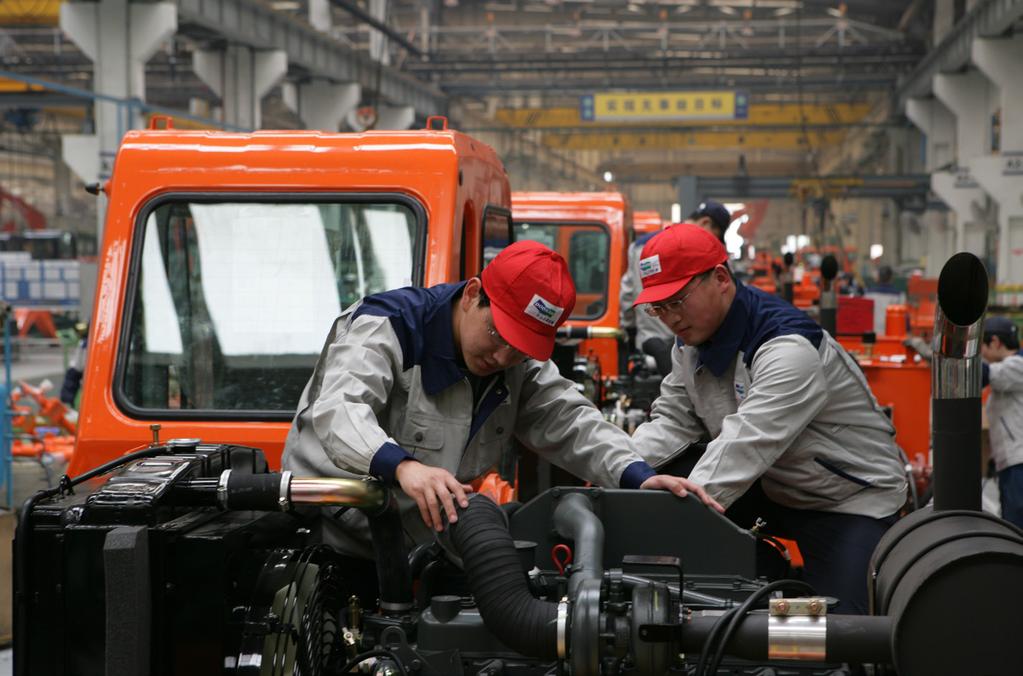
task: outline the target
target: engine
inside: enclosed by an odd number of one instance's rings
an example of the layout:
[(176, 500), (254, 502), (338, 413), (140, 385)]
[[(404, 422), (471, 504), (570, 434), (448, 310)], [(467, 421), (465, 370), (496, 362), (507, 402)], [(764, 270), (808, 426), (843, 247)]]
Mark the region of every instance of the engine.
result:
[[(368, 479), (304, 478), (270, 471), (259, 449), (186, 440), (142, 449), (36, 495), (22, 507), (15, 542), (15, 674), (68, 675), (310, 675), (359, 673), (383, 676), (573, 676), (671, 674), (897, 674), (901, 676), (1013, 676), (1023, 663), (1023, 643), (1015, 636), (1017, 611), (1023, 607), (1023, 531), (979, 511), (978, 482), (958, 480), (979, 467), (979, 367), (976, 361), (986, 290), (979, 261), (962, 253), (951, 260), (935, 337), (935, 504), (905, 517), (889, 530), (874, 552), (869, 578), (872, 615), (851, 616), (829, 613), (830, 602), (796, 579), (758, 579), (758, 538), (695, 500), (657, 492), (554, 487), (515, 509), (476, 495), (437, 539), (408, 550), (394, 498), (385, 486)], [(318, 508), (329, 505), (366, 513), (375, 552), (373, 562), (346, 557), (320, 541)]]

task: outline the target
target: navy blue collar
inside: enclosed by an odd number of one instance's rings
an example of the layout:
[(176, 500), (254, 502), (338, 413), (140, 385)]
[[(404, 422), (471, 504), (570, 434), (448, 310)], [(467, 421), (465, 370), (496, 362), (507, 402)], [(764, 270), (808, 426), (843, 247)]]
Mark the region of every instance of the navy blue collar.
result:
[(724, 320), (709, 340), (697, 347), (698, 354), (697, 367), (706, 365), (716, 377), (722, 377), (734, 359), (747, 334), (749, 313), (746, 287), (736, 280), (736, 293)]
[(424, 391), (432, 397), (465, 378), (455, 354), (455, 344), (452, 319), (453, 305), (462, 294), (466, 281), (455, 284), (445, 285), (443, 289), (433, 288), (439, 291), (433, 311), (426, 316), (423, 331), (423, 354), (421, 364), (421, 374)]

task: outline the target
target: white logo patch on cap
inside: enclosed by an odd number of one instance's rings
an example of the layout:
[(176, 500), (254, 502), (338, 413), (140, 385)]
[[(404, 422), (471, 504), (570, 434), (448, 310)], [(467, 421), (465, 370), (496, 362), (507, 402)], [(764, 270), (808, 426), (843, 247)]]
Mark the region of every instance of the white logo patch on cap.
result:
[(661, 272), (662, 270), (659, 257), (659, 253), (641, 260), (639, 262), (640, 277), (645, 279), (647, 277)]
[(549, 326), (556, 326), (557, 322), (564, 312), (564, 308), (553, 305), (548, 301), (535, 293), (530, 302), (524, 310), (526, 314)]

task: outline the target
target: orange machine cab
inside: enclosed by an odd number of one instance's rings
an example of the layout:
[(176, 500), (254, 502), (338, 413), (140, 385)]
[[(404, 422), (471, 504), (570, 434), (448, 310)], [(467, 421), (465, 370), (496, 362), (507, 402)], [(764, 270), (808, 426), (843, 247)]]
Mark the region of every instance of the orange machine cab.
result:
[[(627, 267), (627, 247), (633, 238), (631, 210), (626, 198), (618, 192), (597, 193), (517, 192), (512, 194), (512, 207), (516, 239), (535, 239), (562, 253), (568, 263), (577, 291), (576, 305), (567, 325), (618, 329), (620, 280)], [(618, 344), (615, 338), (598, 338), (581, 341), (579, 355), (593, 354), (599, 361), (603, 376), (616, 376), (618, 372)]]
[(664, 226), (664, 222), (659, 212), (651, 210), (645, 210), (643, 211), (635, 211), (633, 214), (633, 226), (636, 238), (644, 234), (659, 232)]
[(343, 308), (367, 294), (412, 284), (432, 285), (478, 274), (484, 261), (511, 241), (510, 188), (503, 165), (490, 147), (445, 126), (441, 129), (353, 134), (288, 131), (240, 133), (163, 130), (130, 131), (123, 140), (106, 192), (109, 198), (76, 448), (70, 471), (73, 476), (150, 441), (158, 423), (160, 439), (187, 438), (246, 444), (264, 449), (272, 467), (279, 467), (283, 444), (299, 398), (330, 327)]

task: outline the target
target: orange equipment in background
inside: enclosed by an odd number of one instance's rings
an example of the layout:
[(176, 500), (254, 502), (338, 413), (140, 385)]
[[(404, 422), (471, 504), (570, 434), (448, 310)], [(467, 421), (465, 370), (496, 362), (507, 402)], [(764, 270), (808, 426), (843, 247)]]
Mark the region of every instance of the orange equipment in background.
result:
[(910, 312), (910, 331), (912, 335), (917, 336), (929, 341), (933, 334), (938, 280), (934, 278), (925, 278), (920, 275), (914, 275), (909, 278), (907, 285), (907, 301)]
[(645, 210), (641, 211), (635, 211), (633, 215), (633, 227), (636, 238), (644, 234), (652, 233), (660, 231), (664, 226), (664, 222), (659, 212), (651, 210)]
[[(564, 327), (575, 328), (602, 328), (614, 331), (613, 336), (618, 336), (620, 304), (620, 281), (627, 269), (627, 250), (631, 240), (632, 216), (628, 201), (622, 194), (613, 192), (597, 193), (524, 192), (511, 194), (515, 239), (534, 239), (558, 251), (566, 260), (576, 286), (577, 296), (576, 307)], [(598, 360), (602, 376), (613, 377), (618, 375), (618, 339), (609, 337), (583, 340), (579, 346), (579, 355), (591, 355)]]
[(880, 405), (889, 408), (896, 431), (896, 441), (914, 465), (930, 466), (930, 408), (931, 374), (930, 363), (919, 356), (916, 351), (904, 344), (907, 337), (906, 326), (909, 311), (907, 306), (895, 304), (886, 309), (886, 333), (871, 340), (862, 336), (841, 335), (837, 339), (857, 360), (874, 395)]

